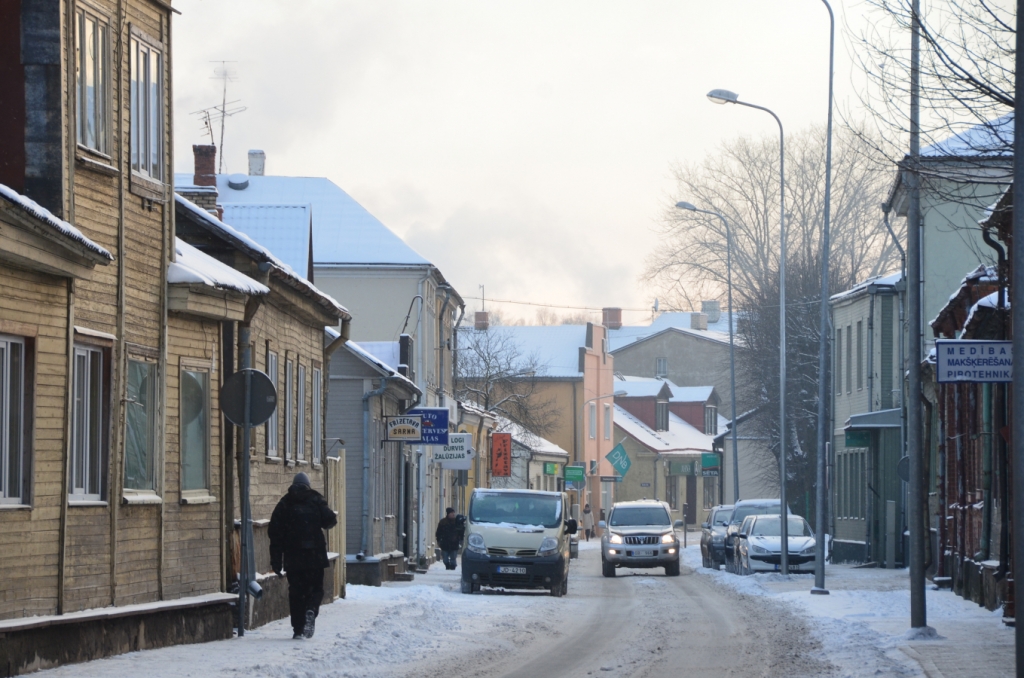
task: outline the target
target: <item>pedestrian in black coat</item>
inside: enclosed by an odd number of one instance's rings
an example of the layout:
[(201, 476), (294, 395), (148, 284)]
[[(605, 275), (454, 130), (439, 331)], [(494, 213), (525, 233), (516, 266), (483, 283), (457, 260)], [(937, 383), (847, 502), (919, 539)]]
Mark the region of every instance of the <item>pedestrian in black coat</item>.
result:
[(456, 570), (458, 550), (461, 546), (465, 528), (465, 520), (459, 520), (460, 516), (456, 516), (454, 508), (446, 508), (446, 517), (439, 521), (435, 534), (439, 547), (442, 551), (443, 561), (447, 570)]
[(324, 593), (323, 589), (324, 569), (329, 566), (324, 531), (337, 525), (337, 517), (322, 495), (311, 488), (309, 476), (301, 472), (296, 474), (287, 493), (278, 503), (272, 515), (269, 529), (271, 564), (277, 576), (282, 576), (282, 570), (287, 574), (289, 586), (289, 600), (294, 639), (311, 638), (314, 632), (315, 622)]

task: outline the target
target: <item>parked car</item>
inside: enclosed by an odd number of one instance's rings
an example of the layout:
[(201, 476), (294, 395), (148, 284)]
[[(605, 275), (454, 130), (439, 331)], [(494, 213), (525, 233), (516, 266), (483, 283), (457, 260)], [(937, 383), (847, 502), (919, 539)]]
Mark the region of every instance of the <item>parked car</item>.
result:
[(763, 499), (750, 499), (738, 501), (734, 506), (733, 512), (726, 530), (726, 534), (724, 546), (726, 569), (732, 572), (736, 572), (734, 559), (735, 551), (735, 536), (746, 517), (752, 515), (773, 514), (778, 515), (780, 511), (780, 499)]
[(606, 577), (615, 577), (617, 567), (647, 568), (664, 567), (666, 576), (678, 576), (680, 572), (680, 545), (674, 530), (684, 528), (682, 520), (671, 521), (669, 504), (659, 501), (641, 500), (615, 503), (606, 521), (600, 521), (598, 525), (603, 531), (601, 544), (602, 550), (602, 574)]
[[(780, 570), (782, 545), (781, 532), (781, 518), (777, 515), (752, 515), (747, 517), (737, 533), (736, 562), (739, 574), (751, 574), (755, 572), (776, 571)], [(790, 573), (813, 572), (816, 560), (816, 544), (811, 528), (804, 518), (794, 515), (788, 515), (788, 564)]]
[(733, 512), (733, 505), (719, 505), (710, 509), (707, 521), (702, 524), (701, 543), (702, 565), (706, 568), (718, 569), (719, 565), (725, 562), (725, 538), (726, 530)]

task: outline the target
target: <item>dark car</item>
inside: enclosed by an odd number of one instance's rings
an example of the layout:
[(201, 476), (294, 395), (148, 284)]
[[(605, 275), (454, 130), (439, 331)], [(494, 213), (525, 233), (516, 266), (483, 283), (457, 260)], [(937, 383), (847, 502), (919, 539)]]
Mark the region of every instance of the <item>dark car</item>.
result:
[(726, 569), (732, 572), (736, 572), (734, 554), (735, 556), (736, 535), (746, 516), (754, 515), (779, 514), (781, 505), (779, 499), (764, 498), (766, 499), (751, 499), (738, 501), (733, 507), (733, 512), (726, 530), (724, 548)]
[(719, 505), (710, 509), (707, 521), (702, 524), (701, 543), (702, 565), (706, 568), (718, 569), (721, 564), (725, 562), (725, 540), (726, 530), (733, 512), (733, 505)]

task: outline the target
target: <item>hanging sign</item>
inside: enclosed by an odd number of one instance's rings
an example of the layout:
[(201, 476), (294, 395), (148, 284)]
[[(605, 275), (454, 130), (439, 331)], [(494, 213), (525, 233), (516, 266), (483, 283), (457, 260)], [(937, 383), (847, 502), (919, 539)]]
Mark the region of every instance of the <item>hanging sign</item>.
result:
[(418, 443), (421, 439), (422, 420), (420, 416), (401, 415), (399, 416), (385, 416), (385, 441), (394, 442), (405, 442)]
[(631, 462), (625, 449), (621, 443), (618, 443), (605, 457), (620, 476), (625, 476), (631, 466)]
[(433, 447), (432, 458), (435, 463), (439, 463), (442, 468), (457, 470), (467, 470), (471, 468), (474, 451), (471, 446), (472, 435), (468, 433), (448, 433), (448, 445)]
[(939, 383), (971, 382), (980, 383), (1012, 383), (1013, 364), (1012, 341), (962, 340), (936, 340), (936, 376)]
[(418, 442), (428, 445), (448, 445), (449, 408), (443, 407), (419, 407), (407, 411), (408, 415), (418, 416), (422, 417), (422, 433), (421, 438)]
[(706, 469), (709, 468), (716, 468), (720, 466), (720, 459), (718, 454), (712, 453), (703, 453), (701, 456), (701, 467)]
[(558, 475), (559, 471), (559, 464), (552, 462), (544, 462), (544, 475)]
[(512, 443), (512, 437), (511, 433), (493, 433), (491, 440), (491, 475), (494, 477), (511, 477)]

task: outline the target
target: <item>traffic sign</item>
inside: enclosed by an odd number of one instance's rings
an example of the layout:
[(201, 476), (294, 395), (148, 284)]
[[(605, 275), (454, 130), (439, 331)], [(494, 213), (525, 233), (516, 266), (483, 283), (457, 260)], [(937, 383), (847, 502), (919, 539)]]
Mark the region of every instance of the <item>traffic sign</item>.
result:
[[(276, 389), (272, 381), (264, 372), (251, 368), (240, 370), (227, 378), (220, 391), (220, 403), (221, 409), (227, 419), (236, 426), (258, 426), (264, 424), (274, 413), (277, 403)], [(250, 404), (248, 422), (245, 421), (245, 409), (247, 374), (249, 378), (249, 400)]]

